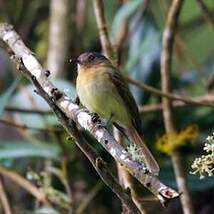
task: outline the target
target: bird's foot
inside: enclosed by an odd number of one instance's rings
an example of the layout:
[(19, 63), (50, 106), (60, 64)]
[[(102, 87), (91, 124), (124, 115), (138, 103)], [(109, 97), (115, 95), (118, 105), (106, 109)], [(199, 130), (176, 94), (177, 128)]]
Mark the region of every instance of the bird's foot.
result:
[(74, 102), (75, 104), (80, 105), (80, 101), (79, 96), (76, 96), (74, 100)]
[(98, 114), (94, 112), (89, 112), (89, 114), (90, 114), (92, 118), (91, 119), (93, 123), (98, 123), (96, 122), (100, 123), (101, 121)]

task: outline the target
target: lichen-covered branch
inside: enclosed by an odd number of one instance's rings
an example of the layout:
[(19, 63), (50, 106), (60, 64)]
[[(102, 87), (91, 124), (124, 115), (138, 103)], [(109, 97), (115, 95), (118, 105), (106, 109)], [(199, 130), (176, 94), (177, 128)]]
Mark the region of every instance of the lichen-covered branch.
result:
[(49, 97), (54, 100), (55, 105), (63, 112), (65, 113), (67, 117), (72, 119), (82, 127), (89, 131), (98, 141), (112, 156), (117, 162), (121, 164), (137, 179), (146, 187), (157, 197), (158, 197), (161, 203), (165, 203), (173, 198), (178, 197), (179, 194), (174, 190), (160, 182), (156, 176), (152, 175), (138, 162), (133, 160), (129, 154), (122, 146), (118, 144), (112, 136), (103, 125), (103, 122), (99, 120), (94, 121), (93, 116), (86, 111), (79, 108), (77, 104), (73, 103), (71, 99), (66, 95), (60, 92), (51, 82), (48, 78), (49, 72), (45, 71), (29, 49), (25, 45), (20, 38), (11, 25), (5, 24), (0, 24), (0, 38), (7, 43), (14, 53), (22, 62), (26, 69), (28, 70), (32, 77), (34, 77), (38, 83), (44, 90)]
[(137, 208), (133, 202), (132, 201), (128, 193), (119, 185), (117, 181), (108, 169), (106, 164), (99, 156), (92, 146), (89, 145), (85, 139), (78, 130), (75, 123), (72, 119), (69, 119), (63, 111), (57, 106), (55, 102), (55, 98), (51, 98), (45, 91), (35, 77), (28, 71), (23, 67), (20, 69), (25, 73), (27, 77), (31, 79), (37, 90), (37, 92), (40, 96), (44, 98), (51, 108), (64, 128), (74, 139), (76, 143), (89, 160), (101, 178), (112, 190), (119, 198), (126, 207), (130, 214), (138, 214), (139, 212)]
[[(181, 9), (182, 5), (184, 1), (182, 0), (173, 0), (170, 6), (163, 34), (162, 48), (161, 59), (161, 85), (163, 93), (169, 93), (171, 90), (170, 80), (170, 76), (172, 61), (173, 46), (175, 37), (175, 33), (177, 28), (178, 19)], [(176, 177), (176, 180), (178, 185), (179, 191), (183, 193), (180, 198), (181, 198), (182, 209), (185, 214), (194, 214), (191, 198), (187, 186), (187, 182), (182, 168), (180, 155), (176, 150), (172, 154), (172, 161)], [(175, 132), (175, 127), (174, 127), (172, 111), (171, 104), (171, 100), (166, 97), (162, 97), (163, 111), (164, 122), (166, 131), (169, 134)]]

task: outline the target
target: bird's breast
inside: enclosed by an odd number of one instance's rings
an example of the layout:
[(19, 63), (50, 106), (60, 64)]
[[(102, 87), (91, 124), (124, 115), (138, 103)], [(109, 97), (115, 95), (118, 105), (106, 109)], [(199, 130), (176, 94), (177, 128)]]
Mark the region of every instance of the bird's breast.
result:
[(85, 72), (78, 72), (78, 75), (76, 85), (78, 95), (82, 104), (88, 109), (93, 112), (95, 112), (100, 116), (107, 119), (113, 115), (113, 121), (118, 121), (124, 124), (130, 123), (130, 117), (125, 106), (123, 101), (120, 96), (114, 84), (111, 80), (107, 71), (103, 70), (98, 71), (93, 69), (94, 70), (88, 70)]
[(87, 69), (87, 71), (79, 71), (78, 74), (76, 85), (78, 95), (82, 104), (86, 107), (91, 111), (95, 112), (103, 116), (102, 111), (104, 103), (105, 105), (105, 100), (107, 95), (112, 89), (111, 83), (108, 78), (107, 74), (101, 70), (97, 71), (96, 68), (94, 69)]

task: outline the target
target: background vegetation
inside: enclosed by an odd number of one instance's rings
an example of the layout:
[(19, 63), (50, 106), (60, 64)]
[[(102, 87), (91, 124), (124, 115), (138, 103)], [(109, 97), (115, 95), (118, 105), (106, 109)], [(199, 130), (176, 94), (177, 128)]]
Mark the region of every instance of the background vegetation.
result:
[[(0, 214), (5, 212), (3, 199), (5, 195), (13, 214), (14, 213), (120, 213), (121, 207), (119, 200), (108, 187), (104, 185), (87, 159), (76, 146), (72, 140), (68, 140), (66, 132), (62, 128), (44, 101), (33, 92), (33, 87), (25, 79), (18, 75), (15, 69), (10, 63), (4, 44), (0, 42), (0, 169)], [(41, 1), (15, 0), (8, 1), (0, 0), (0, 20), (13, 24), (27, 46), (32, 50), (43, 65), (51, 71), (51, 78), (60, 89), (75, 98), (75, 88), (76, 68), (69, 60), (88, 50), (101, 51), (101, 47), (94, 12), (92, 0), (80, 0), (76, 1), (62, 0)], [(175, 174), (171, 159), (173, 154), (170, 149), (178, 151), (180, 160), (196, 214), (208, 214), (213, 212), (214, 188), (214, 182), (213, 177), (207, 177), (202, 180), (197, 176), (189, 173), (194, 159), (203, 153), (202, 149), (208, 135), (212, 135), (214, 118), (213, 113), (213, 107), (207, 106), (186, 104), (180, 101), (173, 101), (173, 113), (174, 124), (177, 132), (172, 134), (169, 142), (160, 137), (165, 133), (162, 111), (161, 96), (131, 84), (130, 87), (140, 107), (146, 141), (160, 164), (161, 168), (160, 179), (164, 183), (177, 189)], [(162, 44), (162, 36), (169, 7), (171, 1), (121, 0), (109, 0), (104, 2), (104, 9), (110, 38), (114, 48), (118, 54), (121, 71), (132, 78), (158, 88), (161, 88), (160, 63)], [(213, 68), (214, 46), (214, 2), (210, 0), (203, 1), (197, 0), (186, 0), (183, 4), (179, 19), (179, 25), (175, 39), (172, 66), (171, 82), (173, 93), (192, 98), (204, 104), (208, 103), (214, 103), (214, 72)], [(146, 189), (136, 181), (134, 181), (139, 200), (143, 205), (146, 213), (183, 213), (179, 200), (171, 203), (165, 210)], [(113, 172), (117, 172), (114, 162), (104, 149), (87, 133), (83, 131), (89, 143), (95, 147), (103, 158), (110, 163)], [(42, 191), (49, 199), (50, 205), (49, 209), (47, 204), (38, 202), (38, 199), (30, 194), (31, 183)], [(23, 185), (27, 179), (31, 182)], [(17, 182), (21, 175), (21, 183)]]

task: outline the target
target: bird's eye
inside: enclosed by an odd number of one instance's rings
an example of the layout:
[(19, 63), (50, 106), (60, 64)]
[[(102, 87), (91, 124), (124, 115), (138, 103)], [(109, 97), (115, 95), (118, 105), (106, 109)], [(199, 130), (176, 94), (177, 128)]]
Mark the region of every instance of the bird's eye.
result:
[(93, 61), (95, 58), (96, 57), (92, 54), (90, 55), (89, 55), (88, 59), (89, 61)]

